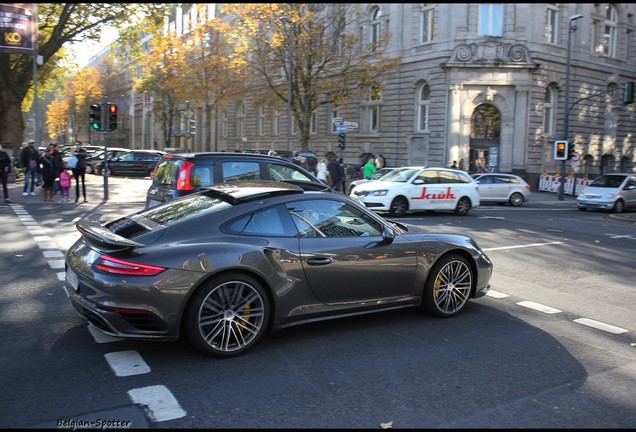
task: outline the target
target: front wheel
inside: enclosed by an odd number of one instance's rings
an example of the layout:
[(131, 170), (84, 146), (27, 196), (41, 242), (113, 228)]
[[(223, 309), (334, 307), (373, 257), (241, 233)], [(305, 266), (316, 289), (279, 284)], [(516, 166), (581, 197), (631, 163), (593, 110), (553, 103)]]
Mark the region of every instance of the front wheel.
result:
[(435, 316), (442, 317), (450, 317), (460, 312), (466, 304), (470, 296), (474, 276), (473, 271), (466, 258), (456, 254), (451, 254), (440, 259), (433, 267), (427, 279), (425, 287), (422, 305), (426, 311)]
[(261, 339), (268, 326), (270, 308), (268, 298), (262, 286), (254, 279), (245, 275), (231, 274), (215, 278), (196, 293), (188, 310), (186, 320), (186, 330), (191, 343), (200, 350), (210, 355), (218, 357), (228, 357), (241, 354), (249, 349)]
[(615, 202), (613, 207), (612, 210), (615, 213), (623, 213), (624, 209), (625, 209), (625, 205), (622, 199), (620, 199)]
[(88, 164), (86, 166), (86, 174), (92, 174), (94, 173), (94, 169), (93, 169), (92, 165)]
[(471, 205), (470, 200), (466, 197), (462, 197), (458, 202), (456, 207), (454, 213), (461, 216), (464, 216), (468, 214), (471, 208)]
[(404, 216), (408, 209), (408, 202), (406, 198), (402, 196), (397, 196), (399, 197), (395, 197), (391, 203), (389, 211), (390, 215), (396, 217)]

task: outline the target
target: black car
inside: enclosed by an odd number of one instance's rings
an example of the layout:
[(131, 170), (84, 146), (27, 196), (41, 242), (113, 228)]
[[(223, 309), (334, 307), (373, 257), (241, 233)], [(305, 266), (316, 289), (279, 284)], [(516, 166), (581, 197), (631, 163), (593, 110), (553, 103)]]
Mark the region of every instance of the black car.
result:
[(109, 175), (126, 175), (149, 176), (151, 175), (157, 163), (166, 152), (155, 150), (131, 150), (108, 160)]
[(105, 153), (103, 149), (92, 153), (86, 158), (86, 174), (92, 174), (101, 175), (103, 170), (104, 160), (118, 157), (125, 153), (130, 151), (130, 149), (122, 148), (108, 147), (106, 151), (106, 157), (104, 157), (104, 153)]
[(460, 313), (471, 299), (487, 294), (493, 266), (489, 258), (473, 239), (465, 235), (440, 233), (384, 219), (345, 195), (304, 190), (286, 182), (263, 181), (239, 182), (221, 184), (106, 223), (83, 218), (76, 224), (81, 236), (66, 252), (66, 290), (72, 304), (82, 317), (107, 334), (122, 338), (174, 341), (184, 336), (200, 350), (213, 356), (226, 357), (243, 353), (256, 344), (269, 330), (332, 318), (418, 306), (433, 316), (450, 317)]
[(163, 156), (157, 165), (153, 177), (153, 182), (147, 193), (146, 208), (198, 191), (203, 187), (226, 182), (245, 180), (270, 180), (290, 182), (297, 185), (306, 190), (331, 191), (330, 187), (318, 179), (311, 173), (290, 161), (279, 157), (258, 154), (215, 152), (195, 152), (191, 153), (170, 153)]

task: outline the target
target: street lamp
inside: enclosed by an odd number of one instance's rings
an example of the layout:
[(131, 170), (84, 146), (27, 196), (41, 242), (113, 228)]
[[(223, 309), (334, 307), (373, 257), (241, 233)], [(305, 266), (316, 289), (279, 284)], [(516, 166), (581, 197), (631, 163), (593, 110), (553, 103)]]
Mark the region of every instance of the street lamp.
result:
[[(584, 17), (582, 14), (576, 14), (569, 17), (568, 22), (567, 54), (566, 65), (565, 101), (565, 111), (563, 139), (569, 142), (569, 124), (570, 106), (569, 102), (570, 90), (570, 71), (571, 49), (571, 35), (577, 28), (575, 21)], [(561, 180), (559, 188), (558, 200), (564, 200), (564, 191), (566, 164), (566, 159), (563, 159), (561, 165)]]

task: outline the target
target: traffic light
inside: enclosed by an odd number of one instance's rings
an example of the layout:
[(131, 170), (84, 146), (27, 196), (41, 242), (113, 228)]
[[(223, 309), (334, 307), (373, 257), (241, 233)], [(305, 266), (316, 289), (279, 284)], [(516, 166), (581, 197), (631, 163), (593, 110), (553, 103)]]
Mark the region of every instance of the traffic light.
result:
[(568, 153), (567, 160), (571, 160), (576, 152), (574, 144), (570, 144), (569, 146), (568, 144)]
[(118, 108), (116, 104), (108, 103), (108, 129), (109, 131), (113, 131), (117, 129), (117, 124), (118, 120), (117, 115)]
[(634, 102), (634, 93), (635, 83), (633, 82), (626, 82), (624, 85), (624, 104), (630, 104)]
[(554, 159), (557, 160), (566, 160), (568, 156), (568, 141), (555, 141), (554, 150)]
[(196, 135), (197, 121), (194, 119), (190, 119), (189, 126), (189, 131), (190, 135)]
[(102, 113), (101, 109), (102, 107), (100, 103), (95, 103), (90, 106), (89, 122), (89, 126), (95, 131), (102, 131)]
[(339, 133), (338, 140), (339, 142), (338, 147), (343, 150), (345, 149), (346, 141), (346, 134), (344, 133)]

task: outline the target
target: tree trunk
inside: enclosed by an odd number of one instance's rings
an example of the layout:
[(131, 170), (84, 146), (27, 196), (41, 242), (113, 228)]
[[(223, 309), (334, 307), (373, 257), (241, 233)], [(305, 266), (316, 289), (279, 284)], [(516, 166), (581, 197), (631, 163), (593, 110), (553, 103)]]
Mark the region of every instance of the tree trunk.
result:
[(0, 143), (5, 148), (12, 148), (15, 157), (21, 146), (23, 138), (24, 128), (25, 127), (21, 109), (21, 101), (13, 92), (6, 89), (0, 89), (0, 100), (3, 102), (0, 106), (0, 124), (6, 126), (0, 128)]

